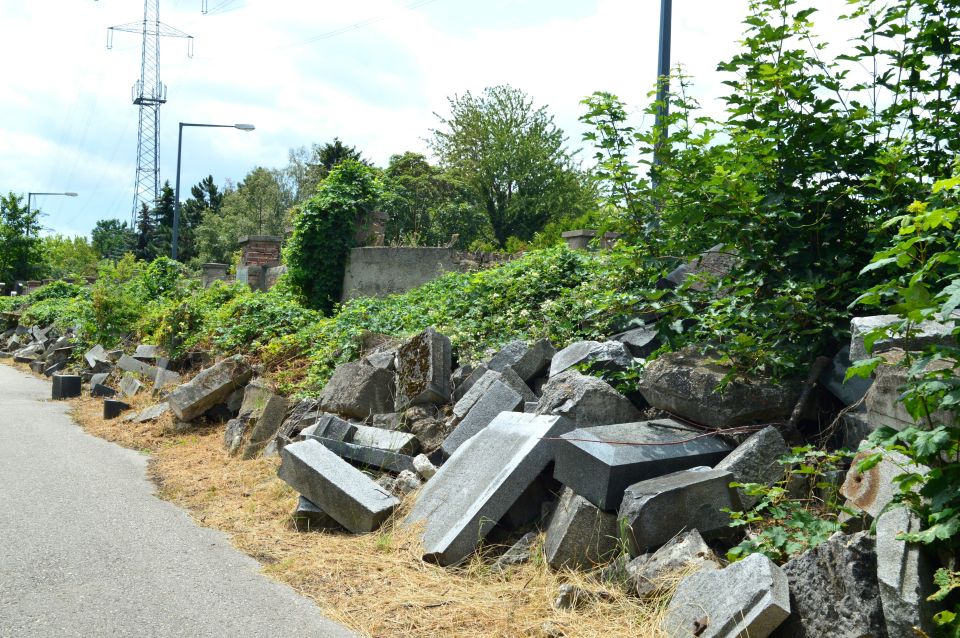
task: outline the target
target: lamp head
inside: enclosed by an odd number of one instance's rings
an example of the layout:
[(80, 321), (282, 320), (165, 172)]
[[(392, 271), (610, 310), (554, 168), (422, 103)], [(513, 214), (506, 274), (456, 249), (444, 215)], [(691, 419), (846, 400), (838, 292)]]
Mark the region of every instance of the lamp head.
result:
[(241, 124), (239, 123), (234, 125), (234, 128), (245, 131), (250, 131), (255, 130), (255, 126), (251, 124)]

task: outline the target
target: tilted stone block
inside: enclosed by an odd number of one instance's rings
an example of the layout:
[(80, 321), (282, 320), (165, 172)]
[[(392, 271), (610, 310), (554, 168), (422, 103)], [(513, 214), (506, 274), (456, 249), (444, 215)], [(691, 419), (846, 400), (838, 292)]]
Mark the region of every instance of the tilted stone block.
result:
[(167, 398), (170, 409), (177, 418), (183, 421), (191, 421), (219, 403), (224, 402), (235, 389), (247, 383), (252, 375), (252, 370), (241, 355), (234, 355), (201, 372), (188, 382), (174, 389)]
[[(423, 404), (438, 404), (447, 403), (451, 397), (450, 379), (452, 364), (450, 339), (431, 328), (428, 329), (409, 340), (399, 348), (397, 355), (397, 409), (404, 409), (412, 405)], [(384, 410), (380, 412), (388, 412), (393, 410)]]
[(319, 507), (345, 528), (355, 533), (371, 532), (379, 527), (391, 514), (399, 502), (368, 477), (315, 440), (306, 440), (285, 446), (281, 453), (282, 462), (277, 475), (302, 495)]
[(554, 510), (547, 528), (544, 546), (544, 553), (548, 564), (555, 569), (567, 568), (578, 569), (585, 569), (610, 559), (618, 546), (618, 529), (616, 515), (598, 509), (586, 499), (567, 488), (563, 492)]

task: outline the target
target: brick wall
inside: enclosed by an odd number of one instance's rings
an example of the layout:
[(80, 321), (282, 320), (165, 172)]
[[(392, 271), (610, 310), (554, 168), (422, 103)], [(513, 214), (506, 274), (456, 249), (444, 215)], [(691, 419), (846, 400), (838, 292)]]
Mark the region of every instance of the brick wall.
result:
[(280, 264), (281, 237), (272, 236), (242, 236), (239, 241), (241, 252), (241, 266), (261, 266), (274, 267)]

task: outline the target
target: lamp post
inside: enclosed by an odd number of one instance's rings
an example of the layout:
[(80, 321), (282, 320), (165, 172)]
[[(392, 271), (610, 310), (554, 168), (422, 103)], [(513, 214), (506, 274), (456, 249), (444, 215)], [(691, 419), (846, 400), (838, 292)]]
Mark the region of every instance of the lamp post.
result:
[(668, 98), (670, 74), (671, 35), (672, 15), (672, 0), (661, 0), (658, 63), (657, 100), (657, 108), (655, 122), (655, 130), (659, 132), (655, 145), (653, 161), (655, 165), (659, 165), (661, 160), (660, 153), (661, 147), (667, 136), (667, 117), (669, 110)]
[(77, 197), (79, 193), (73, 192), (28, 192), (27, 210), (27, 214), (29, 214), (31, 210), (31, 202), (33, 197), (38, 196), (60, 196)]
[(175, 195), (174, 215), (172, 231), (172, 238), (171, 255), (172, 259), (177, 260), (178, 256), (179, 223), (180, 211), (180, 179), (182, 144), (183, 127), (202, 127), (225, 128), (233, 128), (245, 131), (250, 131), (255, 130), (255, 126), (250, 124), (234, 124), (230, 125), (214, 124), (190, 123), (180, 122), (179, 127)]

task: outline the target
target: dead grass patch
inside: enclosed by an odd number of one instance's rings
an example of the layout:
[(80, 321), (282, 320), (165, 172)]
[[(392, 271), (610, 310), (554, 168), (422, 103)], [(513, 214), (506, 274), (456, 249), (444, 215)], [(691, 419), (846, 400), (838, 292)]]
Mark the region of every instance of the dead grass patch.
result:
[[(540, 559), (497, 574), (480, 556), (458, 569), (443, 568), (422, 562), (416, 530), (398, 526), (410, 503), (406, 503), (377, 533), (357, 536), (344, 533), (322, 532), (301, 533), (294, 530), (291, 514), (296, 505), (297, 493), (276, 477), (278, 459), (243, 461), (226, 455), (222, 443), (223, 426), (202, 427), (187, 434), (170, 434), (171, 418), (140, 425), (103, 420), (99, 399), (74, 399), (74, 418), (90, 433), (131, 448), (152, 452), (150, 471), (159, 488), (159, 495), (187, 509), (200, 524), (226, 532), (237, 547), (260, 561), (266, 574), (314, 600), (327, 616), (362, 634), (379, 637), (497, 637), (561, 635), (583, 637), (635, 636), (641, 638), (658, 638), (663, 635), (658, 629), (664, 600), (640, 601), (577, 572), (553, 572)], [(574, 611), (559, 611), (552, 607), (559, 586), (567, 582), (604, 594)], [(152, 403), (145, 397), (134, 401), (140, 408)]]

